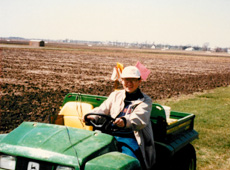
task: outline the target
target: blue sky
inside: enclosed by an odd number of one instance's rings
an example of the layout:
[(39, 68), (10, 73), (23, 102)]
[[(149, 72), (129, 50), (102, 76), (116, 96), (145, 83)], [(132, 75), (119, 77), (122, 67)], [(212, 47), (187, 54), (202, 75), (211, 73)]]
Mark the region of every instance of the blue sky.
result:
[(89, 40), (96, 41), (111, 41), (136, 42), (161, 43), (175, 45), (196, 45), (203, 46), (206, 42), (211, 47), (219, 46), (220, 47), (230, 47), (230, 0), (140, 0), (0, 0), (0, 37), (15, 36), (30, 38), (59, 39)]

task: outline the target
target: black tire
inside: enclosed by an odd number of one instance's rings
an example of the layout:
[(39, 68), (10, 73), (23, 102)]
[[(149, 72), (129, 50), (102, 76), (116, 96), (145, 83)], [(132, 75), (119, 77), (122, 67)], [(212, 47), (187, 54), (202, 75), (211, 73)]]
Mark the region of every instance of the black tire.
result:
[(188, 169), (189, 170), (196, 170), (196, 152), (194, 147), (190, 144), (187, 146), (187, 150), (189, 154), (190, 152), (190, 158), (189, 158), (187, 163)]
[(174, 158), (173, 159), (173, 168), (171, 169), (180, 170), (196, 170), (196, 152), (194, 147), (190, 144), (189, 144), (185, 146), (182, 150), (175, 154)]

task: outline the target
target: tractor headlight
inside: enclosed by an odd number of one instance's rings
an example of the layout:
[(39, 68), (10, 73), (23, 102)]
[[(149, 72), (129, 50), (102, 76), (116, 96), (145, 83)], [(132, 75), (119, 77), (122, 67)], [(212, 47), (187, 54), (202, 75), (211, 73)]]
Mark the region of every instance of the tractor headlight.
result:
[(74, 168), (65, 166), (57, 166), (56, 170), (74, 170)]
[(16, 165), (16, 158), (14, 156), (4, 155), (0, 155), (0, 168), (11, 170), (14, 170)]

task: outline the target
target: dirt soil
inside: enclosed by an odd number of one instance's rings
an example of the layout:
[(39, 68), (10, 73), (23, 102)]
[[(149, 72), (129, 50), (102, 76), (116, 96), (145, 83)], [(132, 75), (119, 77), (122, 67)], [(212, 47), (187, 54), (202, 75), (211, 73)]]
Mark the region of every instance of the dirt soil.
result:
[(51, 45), (44, 48), (29, 48), (26, 46), (11, 46), (8, 47), (0, 46), (1, 74), (0, 78), (1, 82), (0, 122), (0, 133), (6, 133), (11, 131), (24, 121), (28, 121), (49, 122), (49, 115), (58, 113), (60, 107), (66, 94), (72, 92), (108, 96), (114, 89), (114, 82), (110, 80), (113, 68), (117, 62), (123, 63), (125, 66), (134, 65), (139, 61), (152, 71), (147, 81), (142, 82), (141, 89), (154, 100), (159, 99), (163, 99), (178, 96), (182, 94), (189, 94), (228, 85), (230, 84), (230, 56), (224, 56), (217, 53), (213, 55), (202, 52), (157, 51), (156, 50), (134, 49), (109, 48), (101, 47), (73, 46), (58, 46)]

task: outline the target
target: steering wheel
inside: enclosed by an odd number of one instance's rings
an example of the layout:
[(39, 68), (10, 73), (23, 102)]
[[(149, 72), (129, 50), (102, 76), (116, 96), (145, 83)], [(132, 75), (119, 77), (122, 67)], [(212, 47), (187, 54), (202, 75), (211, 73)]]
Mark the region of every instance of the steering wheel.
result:
[[(116, 120), (109, 115), (104, 114), (100, 113), (89, 113), (84, 116), (84, 117), (86, 124), (87, 125), (89, 125), (93, 126), (94, 131), (95, 130), (101, 130), (99, 131), (108, 133), (117, 131), (120, 128), (115, 125), (113, 125), (113, 122)], [(100, 120), (103, 119), (103, 122), (100, 121), (96, 122), (95, 121), (88, 118), (88, 116), (91, 116), (89, 115), (94, 115), (100, 117)], [(99, 122), (101, 123), (98, 123)]]

